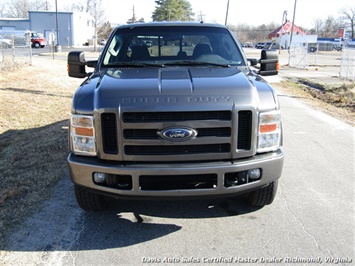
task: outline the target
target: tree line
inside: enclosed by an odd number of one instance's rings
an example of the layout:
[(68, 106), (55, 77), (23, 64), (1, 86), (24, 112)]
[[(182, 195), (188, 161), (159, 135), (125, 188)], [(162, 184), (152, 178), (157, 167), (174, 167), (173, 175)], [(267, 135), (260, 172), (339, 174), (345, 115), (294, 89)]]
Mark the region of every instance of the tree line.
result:
[[(326, 19), (316, 18), (313, 21), (313, 28), (309, 29), (302, 29), (309, 34), (315, 34), (321, 37), (333, 38), (337, 37), (338, 30), (343, 28), (348, 29), (350, 33), (349, 37), (354, 39), (355, 5), (352, 7), (344, 7), (339, 10), (339, 17), (328, 16)], [(193, 21), (199, 19), (195, 19), (192, 7), (188, 0), (155, 0), (156, 5), (155, 9), (152, 13), (152, 21)], [(106, 39), (112, 30), (111, 24), (107, 19), (105, 15), (105, 11), (102, 7), (102, 0), (79, 0), (74, 2), (69, 6), (65, 7), (65, 11), (77, 11), (89, 13), (93, 19), (93, 24), (95, 28), (95, 35), (98, 35), (97, 39)], [(53, 1), (41, 0), (4, 0), (0, 7), (0, 17), (5, 18), (28, 18), (28, 11), (52, 11), (56, 8), (52, 6)], [(257, 26), (253, 26), (246, 24), (232, 25), (228, 25), (232, 31), (235, 31), (241, 42), (251, 41), (252, 42), (263, 41), (268, 39), (268, 34), (280, 26), (274, 23), (270, 23)], [(133, 8), (132, 17), (127, 17), (127, 23), (144, 22), (143, 18), (137, 19)]]
[(308, 31), (312, 34), (316, 34), (320, 37), (328, 38), (332, 38), (337, 37), (337, 32), (338, 34), (339, 29), (349, 29), (349, 38), (355, 38), (354, 32), (355, 12), (355, 5), (354, 8), (349, 7), (347, 8), (343, 8), (339, 10), (339, 17), (328, 16), (326, 19), (316, 18), (313, 21), (313, 28)]

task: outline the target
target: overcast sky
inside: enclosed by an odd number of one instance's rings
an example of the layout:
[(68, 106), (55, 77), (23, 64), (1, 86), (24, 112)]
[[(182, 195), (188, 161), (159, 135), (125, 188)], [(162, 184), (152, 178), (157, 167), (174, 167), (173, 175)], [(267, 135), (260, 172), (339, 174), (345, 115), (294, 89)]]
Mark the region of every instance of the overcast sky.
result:
[[(292, 21), (294, 8), (295, 0), (229, 0), (229, 7), (228, 24), (235, 25), (245, 23), (252, 25), (268, 24), (274, 22), (281, 25), (282, 17), (285, 10), (288, 13), (287, 18)], [(355, 0), (297, 0), (296, 17), (295, 24), (304, 28), (309, 29), (313, 27), (313, 20), (316, 18), (324, 19), (329, 16), (339, 17), (339, 10), (343, 7), (349, 6), (355, 7)], [(111, 23), (115, 23), (122, 24), (132, 17), (134, 6), (136, 17), (139, 18), (143, 17), (147, 23), (151, 21), (151, 17), (156, 5), (154, 0), (102, 0), (104, 5), (107, 18)], [(223, 24), (225, 23), (227, 4), (228, 0), (189, 0), (197, 19), (198, 15), (202, 14), (204, 22), (213, 22)], [(58, 9), (65, 5), (69, 5), (76, 0), (58, 0)]]

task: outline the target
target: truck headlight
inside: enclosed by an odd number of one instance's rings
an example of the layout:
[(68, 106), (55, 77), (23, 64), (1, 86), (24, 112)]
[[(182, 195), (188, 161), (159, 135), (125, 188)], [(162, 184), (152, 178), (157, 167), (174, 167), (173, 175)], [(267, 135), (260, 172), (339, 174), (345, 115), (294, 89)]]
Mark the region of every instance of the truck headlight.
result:
[(280, 111), (274, 111), (261, 113), (259, 115), (258, 136), (257, 152), (264, 152), (273, 151), (277, 150), (280, 146), (281, 136), (281, 115)]
[(96, 144), (94, 126), (94, 120), (92, 116), (76, 115), (71, 115), (70, 121), (71, 135), (72, 149), (75, 154), (83, 155), (96, 156)]

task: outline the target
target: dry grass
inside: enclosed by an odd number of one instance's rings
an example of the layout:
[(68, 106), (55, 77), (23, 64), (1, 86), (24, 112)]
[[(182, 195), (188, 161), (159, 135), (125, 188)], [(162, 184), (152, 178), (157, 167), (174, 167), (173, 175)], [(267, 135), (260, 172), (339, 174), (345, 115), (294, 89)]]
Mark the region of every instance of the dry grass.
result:
[(273, 84), (274, 87), (278, 89), (282, 93), (297, 97), (309, 105), (349, 124), (355, 127), (355, 83), (345, 82), (340, 85), (328, 85), (316, 83), (312, 83), (306, 80), (299, 79), (297, 82), (293, 81), (284, 81), (280, 83)]
[(21, 221), (32, 212), (49, 194), (50, 189), (66, 172), (66, 157), (68, 152), (67, 143), (67, 120), (70, 112), (72, 95), (82, 80), (69, 78), (66, 73), (66, 61), (39, 57), (33, 60), (32, 66), (26, 65), (12, 70), (0, 71), (0, 103), (1, 109), (0, 126), (0, 247), (3, 246), (5, 237), (12, 227)]
[[(50, 195), (50, 190), (58, 180), (67, 174), (66, 157), (68, 153), (67, 142), (67, 121), (70, 113), (72, 96), (76, 88), (84, 80), (68, 78), (66, 71), (66, 60), (54, 60), (50, 57), (38, 57), (33, 60), (32, 66), (26, 65), (13, 70), (0, 71), (0, 104), (1, 108), (0, 125), (0, 248), (4, 246), (6, 237), (16, 225), (38, 208), (39, 204)], [(279, 87), (282, 93), (300, 96), (315, 107), (325, 110), (335, 116), (354, 124), (354, 92), (344, 94), (351, 95), (352, 109), (344, 106), (340, 108), (328, 103), (323, 102), (323, 97), (313, 98), (314, 92), (309, 90), (306, 85), (287, 81), (273, 86)], [(341, 90), (333, 89), (334, 93)], [(317, 92), (319, 94), (328, 94)]]

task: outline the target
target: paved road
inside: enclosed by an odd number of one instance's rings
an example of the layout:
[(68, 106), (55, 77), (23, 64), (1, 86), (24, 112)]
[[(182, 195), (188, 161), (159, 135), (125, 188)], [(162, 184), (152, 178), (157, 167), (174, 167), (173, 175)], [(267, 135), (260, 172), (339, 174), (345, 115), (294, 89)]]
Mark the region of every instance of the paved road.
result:
[(353, 265), (354, 257), (354, 180), (354, 128), (302, 104), (296, 99), (280, 92), (280, 98), (283, 114), (285, 164), (277, 195), (273, 204), (260, 209), (251, 209), (233, 200), (173, 201), (114, 201), (107, 211), (99, 213), (86, 213), (80, 210), (76, 204), (68, 174), (64, 173), (64, 177), (54, 189), (52, 200), (45, 202), (43, 208), (27, 220), (16, 233), (12, 235), (6, 250), (1, 253), (0, 264), (11, 265), (126, 265), (159, 264), (165, 265), (169, 262), (194, 265), (209, 264), (233, 264), (242, 263), (275, 265), (278, 261), (282, 264), (304, 265), (308, 262), (334, 264), (340, 259), (340, 265)]

